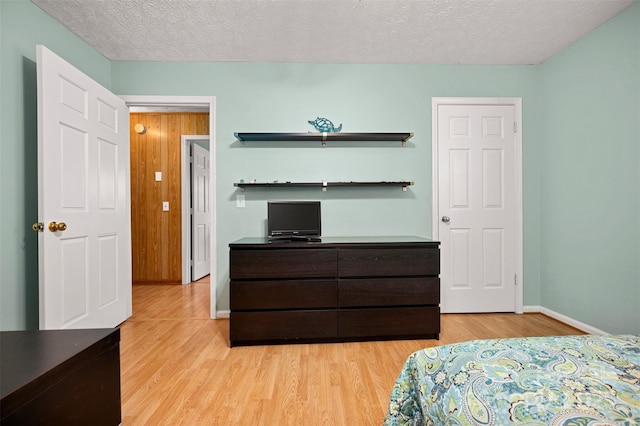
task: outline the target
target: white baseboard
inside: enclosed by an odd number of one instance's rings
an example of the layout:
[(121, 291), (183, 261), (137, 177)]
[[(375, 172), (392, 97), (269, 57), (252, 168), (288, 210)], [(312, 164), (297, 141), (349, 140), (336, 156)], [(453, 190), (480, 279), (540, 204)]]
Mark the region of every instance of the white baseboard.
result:
[(608, 335), (609, 333), (586, 324), (564, 315), (543, 307), (541, 306), (523, 306), (523, 313), (541, 313), (562, 322), (582, 331), (590, 334), (599, 335)]
[(230, 316), (230, 310), (218, 310), (216, 313), (217, 319), (228, 319)]

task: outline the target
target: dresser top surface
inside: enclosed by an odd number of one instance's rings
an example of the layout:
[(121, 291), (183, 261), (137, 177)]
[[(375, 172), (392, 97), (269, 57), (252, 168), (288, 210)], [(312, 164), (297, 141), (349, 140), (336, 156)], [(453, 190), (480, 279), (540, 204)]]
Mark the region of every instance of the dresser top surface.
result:
[(0, 333), (0, 371), (2, 378), (0, 389), (2, 400), (11, 394), (32, 381), (41, 379), (48, 375), (66, 368), (76, 368), (68, 365), (69, 360), (84, 352), (88, 354), (94, 349), (96, 351), (90, 355), (96, 357), (95, 353), (101, 350), (95, 346), (98, 341), (108, 340), (114, 344), (120, 341), (120, 329), (113, 329), (52, 330), (8, 331)]
[(237, 247), (262, 245), (267, 246), (305, 247), (316, 246), (329, 246), (364, 245), (373, 244), (404, 245), (402, 244), (438, 246), (439, 242), (428, 238), (413, 236), (344, 236), (342, 237), (321, 237), (320, 241), (288, 240), (273, 240), (266, 237), (245, 237), (230, 243), (230, 247)]

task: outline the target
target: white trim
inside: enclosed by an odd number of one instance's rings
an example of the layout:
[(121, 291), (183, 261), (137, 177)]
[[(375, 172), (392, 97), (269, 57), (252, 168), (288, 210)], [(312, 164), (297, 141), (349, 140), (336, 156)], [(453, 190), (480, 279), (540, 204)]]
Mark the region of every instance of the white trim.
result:
[(531, 313), (541, 313), (584, 332), (591, 334), (598, 335), (608, 335), (609, 333), (589, 325), (581, 322), (574, 319), (541, 306), (524, 306), (524, 312)]
[(191, 235), (192, 233), (190, 217), (191, 217), (191, 197), (190, 146), (193, 142), (202, 141), (210, 141), (210, 135), (181, 135), (181, 158), (182, 170), (181, 177), (182, 199), (182, 285), (191, 283), (192, 272), (191, 257)]
[(122, 98), (129, 107), (142, 107), (157, 106), (166, 107), (175, 106), (179, 107), (194, 106), (209, 106), (210, 112), (212, 105), (215, 106), (215, 96), (165, 96), (143, 95), (124, 95), (119, 97)]
[(224, 318), (229, 319), (230, 317), (230, 310), (221, 310), (216, 313), (218, 314), (217, 318)]
[(210, 296), (210, 316), (213, 320), (217, 318), (217, 280), (216, 274), (217, 270), (216, 266), (217, 253), (216, 249), (217, 245), (216, 218), (216, 175), (217, 171), (216, 162), (216, 98), (213, 96), (159, 96), (137, 95), (128, 95), (126, 96), (119, 96), (124, 100), (128, 107), (137, 106), (208, 106), (209, 110), (210, 148), (210, 162), (212, 169), (210, 180), (211, 196), (211, 206), (212, 218), (211, 225), (212, 229), (211, 234), (211, 273)]
[(567, 324), (580, 330), (586, 332), (590, 334), (603, 335), (608, 335), (609, 333), (586, 324), (564, 315), (543, 307), (541, 313)]
[(514, 136), (515, 148), (514, 157), (514, 170), (516, 212), (515, 223), (515, 243), (516, 247), (515, 260), (515, 269), (518, 279), (515, 294), (515, 313), (521, 314), (523, 310), (524, 285), (523, 266), (523, 225), (522, 148), (522, 98), (499, 98), (433, 97), (431, 114), (432, 120), (432, 236), (433, 240), (439, 240), (439, 191), (438, 178), (439, 174), (437, 137), (438, 133), (438, 105), (512, 105), (514, 109), (514, 117), (517, 126)]

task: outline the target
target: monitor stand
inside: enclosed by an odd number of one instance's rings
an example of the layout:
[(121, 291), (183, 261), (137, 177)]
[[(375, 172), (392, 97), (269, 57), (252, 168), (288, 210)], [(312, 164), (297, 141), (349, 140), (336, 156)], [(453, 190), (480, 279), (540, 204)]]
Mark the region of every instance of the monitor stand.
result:
[(294, 235), (288, 235), (290, 236), (269, 237), (269, 241), (272, 242), (321, 242), (321, 238), (318, 236)]

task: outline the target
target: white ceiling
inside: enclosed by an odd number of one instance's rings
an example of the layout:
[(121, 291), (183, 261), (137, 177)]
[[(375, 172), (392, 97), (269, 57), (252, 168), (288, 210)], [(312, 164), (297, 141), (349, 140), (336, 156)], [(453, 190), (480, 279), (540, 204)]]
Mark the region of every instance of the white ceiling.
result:
[(367, 63), (492, 64), (536, 64), (542, 62), (631, 5), (635, 0), (31, 0), (38, 6), (109, 59), (116, 61), (221, 61)]

